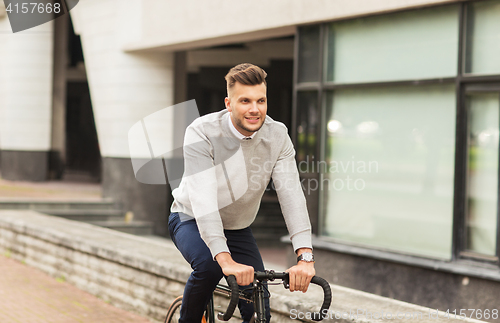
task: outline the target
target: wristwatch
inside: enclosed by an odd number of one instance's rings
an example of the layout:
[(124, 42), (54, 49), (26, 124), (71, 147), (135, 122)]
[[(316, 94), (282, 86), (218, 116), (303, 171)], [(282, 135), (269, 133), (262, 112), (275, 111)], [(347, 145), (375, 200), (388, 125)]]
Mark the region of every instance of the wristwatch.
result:
[(299, 256), (297, 258), (297, 262), (301, 261), (310, 262), (314, 262), (314, 255), (312, 253), (308, 252), (304, 252)]

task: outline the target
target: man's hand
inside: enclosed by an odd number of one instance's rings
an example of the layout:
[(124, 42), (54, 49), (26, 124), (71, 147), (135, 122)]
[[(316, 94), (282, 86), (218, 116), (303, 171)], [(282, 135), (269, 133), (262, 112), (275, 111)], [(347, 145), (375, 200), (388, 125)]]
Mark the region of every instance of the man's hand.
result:
[(241, 264), (234, 261), (229, 253), (225, 252), (217, 254), (215, 258), (221, 267), (223, 272), (226, 276), (233, 275), (235, 276), (237, 281), (238, 285), (243, 286), (249, 285), (253, 282), (254, 278), (254, 269), (253, 267)]
[[(287, 270), (289, 274), (290, 291), (301, 291), (305, 293), (309, 286), (311, 280), (315, 275), (314, 262), (299, 261), (297, 265), (293, 266)], [(311, 249), (304, 248), (297, 250), (298, 256), (303, 252), (311, 252)]]

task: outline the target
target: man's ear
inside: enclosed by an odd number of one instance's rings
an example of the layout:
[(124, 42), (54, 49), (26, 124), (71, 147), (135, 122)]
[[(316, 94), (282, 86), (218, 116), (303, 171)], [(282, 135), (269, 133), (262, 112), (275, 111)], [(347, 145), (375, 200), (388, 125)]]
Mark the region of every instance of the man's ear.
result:
[(232, 112), (232, 109), (230, 105), (230, 101), (229, 97), (226, 97), (224, 101), (225, 101), (225, 105), (227, 110), (230, 112)]

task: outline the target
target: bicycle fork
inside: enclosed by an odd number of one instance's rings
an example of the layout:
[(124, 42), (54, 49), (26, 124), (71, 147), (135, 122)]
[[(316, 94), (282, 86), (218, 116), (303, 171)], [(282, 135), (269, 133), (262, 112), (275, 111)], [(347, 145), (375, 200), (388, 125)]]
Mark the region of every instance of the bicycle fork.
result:
[(265, 296), (264, 285), (261, 281), (255, 280), (253, 284), (254, 286), (253, 294), (253, 298), (255, 314), (255, 323), (266, 323), (265, 302)]

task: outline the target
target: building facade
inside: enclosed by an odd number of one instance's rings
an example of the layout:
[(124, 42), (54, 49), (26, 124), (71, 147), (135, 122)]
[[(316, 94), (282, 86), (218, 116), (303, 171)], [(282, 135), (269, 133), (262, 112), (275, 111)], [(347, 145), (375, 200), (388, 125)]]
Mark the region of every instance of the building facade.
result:
[[(135, 179), (130, 161), (127, 132), (139, 120), (160, 109), (195, 98), (201, 114), (222, 109), (225, 92), (224, 74), (234, 65), (246, 61), (262, 66), (268, 73), (269, 116), (286, 123), (297, 149), (297, 160), (313, 226), (319, 274), (334, 283), (451, 312), (471, 308), (484, 310), (483, 319), (492, 320), (500, 287), (498, 207), (499, 203), (500, 1), (389, 0), (295, 1), (187, 1), (183, 2), (143, 0), (83, 0), (65, 17), (20, 33), (10, 34), (7, 16), (0, 14), (0, 149), (0, 169), (2, 177), (17, 180), (43, 180), (67, 175), (69, 171), (91, 174), (102, 182), (104, 195), (122, 202), (142, 219), (155, 220), (157, 234), (166, 235), (165, 221), (170, 199), (167, 186), (139, 184)], [(265, 199), (277, 205), (271, 188)], [(164, 128), (174, 128), (173, 121)]]

